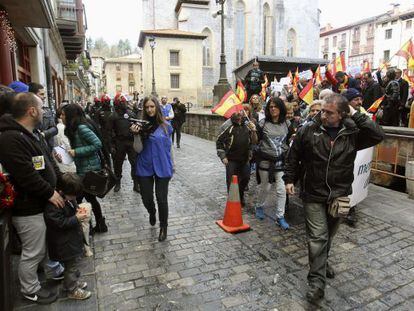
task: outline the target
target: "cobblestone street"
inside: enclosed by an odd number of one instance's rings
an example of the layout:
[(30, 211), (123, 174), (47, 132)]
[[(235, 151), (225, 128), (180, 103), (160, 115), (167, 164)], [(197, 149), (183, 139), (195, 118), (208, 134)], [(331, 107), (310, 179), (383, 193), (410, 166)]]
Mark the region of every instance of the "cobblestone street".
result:
[[(95, 294), (89, 302), (72, 302), (65, 308), (66, 299), (62, 299), (52, 305), (38, 310), (92, 310), (95, 303), (98, 310), (313, 310), (318, 308), (306, 302), (307, 249), (303, 221), (296, 222), (289, 231), (283, 232), (268, 216), (263, 222), (254, 219), (252, 195), (249, 199), (249, 206), (244, 212), (244, 220), (252, 226), (251, 231), (235, 235), (227, 234), (215, 224), (215, 220), (222, 218), (226, 199), (224, 169), (216, 156), (214, 143), (193, 136), (183, 135), (182, 149), (175, 149), (176, 173), (171, 183), (169, 196), (170, 216), (167, 242), (158, 242), (158, 224), (154, 227), (149, 226), (147, 213), (138, 194), (132, 192), (132, 184), (125, 164), (125, 175), (120, 193), (108, 195), (103, 201), (103, 208), (109, 227), (108, 234), (94, 235), (94, 268), (90, 269), (88, 279), (96, 280)], [(319, 307), (323, 310), (414, 310), (414, 238), (409, 219), (405, 219), (405, 225), (373, 217), (376, 208), (389, 210), (403, 206), (414, 209), (413, 204), (402, 194), (371, 185), (370, 197), (359, 207), (359, 220), (356, 230), (342, 225), (335, 240), (330, 260), (336, 271), (336, 278), (328, 281), (325, 299)], [(252, 180), (250, 193), (255, 188)], [(386, 214), (381, 213), (381, 218), (387, 219)]]

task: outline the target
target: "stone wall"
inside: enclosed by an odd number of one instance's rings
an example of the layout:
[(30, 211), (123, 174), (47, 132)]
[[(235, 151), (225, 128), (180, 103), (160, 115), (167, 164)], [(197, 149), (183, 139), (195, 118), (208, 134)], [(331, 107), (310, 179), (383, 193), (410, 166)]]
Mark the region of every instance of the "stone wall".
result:
[(183, 132), (189, 134), (196, 136), (213, 141), (215, 141), (217, 137), (219, 127), (223, 124), (225, 120), (223, 117), (216, 115), (204, 113), (193, 113), (189, 112), (186, 117), (186, 121), (183, 127)]

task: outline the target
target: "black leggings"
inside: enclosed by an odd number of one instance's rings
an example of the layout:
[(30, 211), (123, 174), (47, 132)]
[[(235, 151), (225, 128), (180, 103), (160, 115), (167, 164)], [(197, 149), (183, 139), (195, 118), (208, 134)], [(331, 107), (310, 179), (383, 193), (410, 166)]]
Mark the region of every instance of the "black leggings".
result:
[(156, 210), (154, 200), (154, 180), (155, 182), (155, 190), (158, 208), (160, 227), (168, 227), (168, 185), (171, 178), (160, 178), (156, 176), (152, 176), (150, 177), (137, 177), (140, 185), (141, 195), (143, 203), (149, 214), (155, 214)]
[(101, 207), (99, 202), (98, 201), (96, 196), (88, 193), (84, 192), (81, 196), (77, 197), (77, 202), (79, 205), (82, 201), (84, 197), (85, 198), (87, 202), (91, 203), (93, 213), (95, 217), (96, 222), (97, 224), (99, 220), (103, 218)]

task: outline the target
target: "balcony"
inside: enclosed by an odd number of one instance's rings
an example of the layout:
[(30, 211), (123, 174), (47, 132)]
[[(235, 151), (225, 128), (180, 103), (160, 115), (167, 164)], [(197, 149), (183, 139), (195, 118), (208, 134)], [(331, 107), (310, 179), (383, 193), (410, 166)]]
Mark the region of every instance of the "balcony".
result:
[(56, 13), (55, 11), (57, 25), (62, 39), (66, 54), (68, 60), (75, 60), (79, 54), (84, 50), (85, 35), (84, 16), (84, 10), (82, 0), (58, 0), (56, 3)]
[(338, 48), (344, 50), (342, 49), (346, 49), (346, 40), (341, 40), (340, 42), (339, 40)]
[(374, 37), (374, 30), (368, 30), (366, 36), (367, 34), (367, 39), (373, 39)]
[(354, 46), (351, 50), (351, 55), (357, 55), (359, 54), (361, 49), (360, 48), (359, 46)]
[(9, 19), (14, 28), (17, 27), (27, 27), (48, 28), (52, 27), (53, 23), (53, 10), (49, 0), (27, 0), (23, 1), (9, 0), (0, 0), (0, 7), (4, 7), (8, 14)]
[(352, 42), (356, 43), (354, 42), (360, 42), (360, 34), (355, 34), (354, 36), (353, 34)]

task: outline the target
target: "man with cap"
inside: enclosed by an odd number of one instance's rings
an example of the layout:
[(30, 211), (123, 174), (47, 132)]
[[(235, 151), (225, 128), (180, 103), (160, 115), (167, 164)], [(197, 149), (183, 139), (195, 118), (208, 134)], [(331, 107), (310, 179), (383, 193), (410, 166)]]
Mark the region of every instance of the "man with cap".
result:
[(129, 119), (132, 118), (137, 118), (136, 114), (128, 108), (128, 100), (124, 94), (117, 94), (114, 99), (114, 105), (115, 111), (112, 113), (111, 118), (110, 127), (113, 139), (112, 141), (115, 150), (115, 154), (113, 158), (114, 170), (115, 175), (118, 179), (114, 188), (114, 192), (118, 192), (121, 188), (122, 166), (127, 154), (131, 167), (131, 175), (134, 185), (133, 189), (135, 192), (139, 192), (139, 185), (136, 177), (134, 173), (135, 165), (137, 154), (133, 148), (134, 136), (130, 130), (131, 123)]
[(356, 89), (352, 88), (348, 89), (342, 94), (348, 99), (350, 105), (356, 110), (362, 113), (366, 113), (365, 109), (362, 106), (363, 101), (363, 97), (361, 93)]

